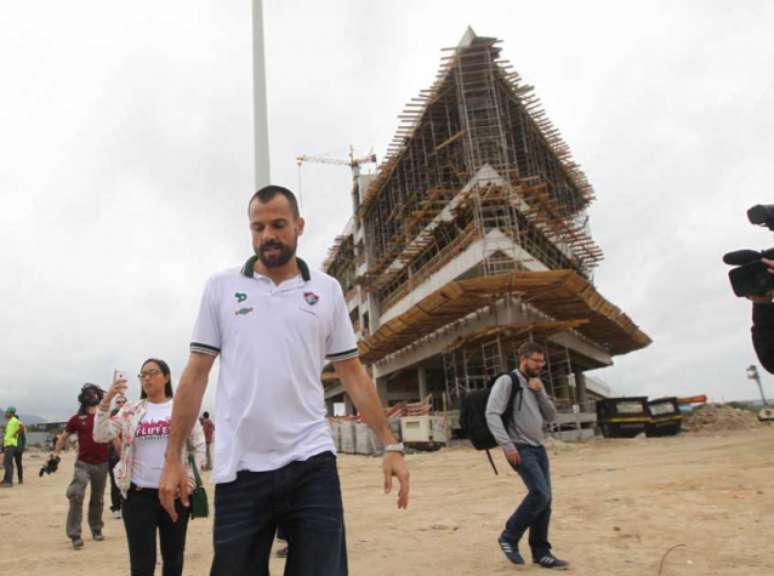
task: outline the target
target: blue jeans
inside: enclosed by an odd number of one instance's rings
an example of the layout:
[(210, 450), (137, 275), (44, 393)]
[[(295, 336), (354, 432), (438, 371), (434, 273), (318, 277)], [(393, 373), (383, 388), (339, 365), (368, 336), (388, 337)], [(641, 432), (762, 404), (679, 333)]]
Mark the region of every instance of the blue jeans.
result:
[(304, 461), (295, 461), (277, 470), (262, 472), (238, 471), (236, 481), (216, 485), (214, 503), (215, 507), (213, 532), (214, 552), (211, 576), (269, 576), (269, 556), (277, 527), (281, 528), (288, 541), (289, 551), (285, 567), (285, 576), (347, 576), (347, 560), (342, 501), (335, 456), (328, 451)]
[(551, 550), (551, 546), (548, 540), (548, 532), (551, 513), (551, 503), (552, 499), (549, 463), (545, 448), (521, 444), (517, 448), (521, 458), (521, 464), (513, 467), (522, 479), (528, 490), (528, 494), (508, 520), (501, 537), (517, 545), (527, 528), (530, 530), (529, 541), (533, 559), (539, 559)]

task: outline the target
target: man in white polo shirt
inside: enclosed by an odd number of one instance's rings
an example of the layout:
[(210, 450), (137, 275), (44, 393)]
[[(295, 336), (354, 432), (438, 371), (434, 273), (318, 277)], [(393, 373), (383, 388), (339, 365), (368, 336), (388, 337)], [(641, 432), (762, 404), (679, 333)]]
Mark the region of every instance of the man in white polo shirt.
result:
[(254, 255), (240, 268), (218, 273), (207, 282), (193, 334), (190, 358), (180, 380), (174, 406), (165, 467), (160, 488), (161, 501), (172, 517), (176, 518), (173, 500), (178, 493), (187, 505), (183, 444), (195, 421), (215, 358), (220, 355), (215, 444), (215, 499), (213, 576), (267, 575), (271, 545), (278, 525), (286, 533), (289, 547), (285, 576), (335, 576), (348, 574), (342, 505), (334, 446), (327, 421), (320, 375), (326, 360), (332, 362), (343, 385), (361, 414), (386, 446), (383, 464), (385, 493), (390, 493), (393, 475), (400, 481), (398, 508), (408, 505), (409, 477), (402, 450), (390, 430), (374, 386), (357, 357), (356, 341), (340, 286), (334, 278), (312, 270), (294, 254), (304, 227), (293, 192), (278, 186), (268, 186), (255, 193), (248, 208)]

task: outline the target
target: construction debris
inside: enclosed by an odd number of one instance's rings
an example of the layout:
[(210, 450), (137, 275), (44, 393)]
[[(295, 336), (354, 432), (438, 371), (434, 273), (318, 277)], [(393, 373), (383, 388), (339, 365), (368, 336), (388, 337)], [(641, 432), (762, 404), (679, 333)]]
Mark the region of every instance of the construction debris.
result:
[(683, 430), (692, 432), (711, 431), (747, 430), (758, 428), (761, 425), (755, 413), (749, 410), (742, 409), (726, 404), (711, 403), (699, 407), (687, 414), (683, 421)]

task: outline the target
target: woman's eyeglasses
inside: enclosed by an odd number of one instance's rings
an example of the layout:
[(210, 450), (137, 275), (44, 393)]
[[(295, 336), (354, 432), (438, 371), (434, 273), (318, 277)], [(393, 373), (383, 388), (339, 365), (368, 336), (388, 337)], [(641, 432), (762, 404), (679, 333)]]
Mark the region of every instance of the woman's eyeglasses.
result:
[(161, 374), (161, 370), (157, 369), (151, 369), (149, 370), (140, 372), (138, 375), (138, 379), (142, 380), (146, 378), (151, 378)]

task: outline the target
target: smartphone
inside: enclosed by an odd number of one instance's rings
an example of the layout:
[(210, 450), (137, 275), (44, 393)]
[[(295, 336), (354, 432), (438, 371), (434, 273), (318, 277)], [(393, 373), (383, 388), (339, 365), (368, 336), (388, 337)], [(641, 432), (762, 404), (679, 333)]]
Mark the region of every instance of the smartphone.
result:
[(129, 380), (127, 372), (124, 370), (118, 369), (114, 369), (114, 381), (121, 379), (127, 383), (120, 394), (125, 396), (126, 387), (128, 386)]

